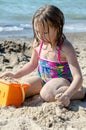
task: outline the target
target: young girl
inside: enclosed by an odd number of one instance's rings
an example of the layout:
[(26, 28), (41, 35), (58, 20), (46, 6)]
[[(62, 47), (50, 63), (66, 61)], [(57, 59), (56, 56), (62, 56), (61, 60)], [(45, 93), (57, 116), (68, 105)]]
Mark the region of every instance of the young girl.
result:
[(60, 9), (52, 5), (49, 5), (42, 7), (37, 10), (33, 17), (33, 22), (32, 20), (33, 26), (34, 36), (33, 51), (31, 59), (24, 67), (17, 72), (16, 73), (12, 73), (8, 72), (9, 73), (5, 73), (1, 76), (6, 76), (14, 78), (19, 78), (24, 76), (30, 73), (35, 70), (38, 66), (38, 76), (34, 76), (29, 78), (28, 81), (31, 85), (28, 89), (26, 93), (26, 97), (34, 95), (40, 93), (40, 96), (43, 100), (48, 101), (54, 101), (58, 98), (61, 103), (65, 106), (67, 106), (70, 104), (70, 100), (73, 99), (81, 99), (84, 97), (84, 93), (82, 87), (82, 76), (80, 68), (77, 59), (75, 51), (73, 47), (69, 41), (66, 38), (63, 33), (64, 17), (64, 16)]

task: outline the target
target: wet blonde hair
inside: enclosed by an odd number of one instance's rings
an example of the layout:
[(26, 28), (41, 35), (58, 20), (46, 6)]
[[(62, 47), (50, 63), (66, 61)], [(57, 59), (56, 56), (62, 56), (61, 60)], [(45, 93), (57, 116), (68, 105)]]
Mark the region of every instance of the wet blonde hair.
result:
[(42, 23), (45, 28), (45, 22), (48, 26), (49, 29), (49, 26), (53, 27), (59, 30), (56, 38), (57, 45), (59, 45), (60, 39), (63, 38), (64, 34), (63, 36), (63, 30), (64, 20), (64, 16), (61, 10), (55, 6), (53, 5), (46, 5), (46, 6), (39, 8), (35, 13), (33, 17), (32, 22), (33, 27), (34, 37), (38, 43), (39, 45), (39, 40), (36, 35), (36, 33), (34, 27), (34, 21), (37, 20), (37, 21)]

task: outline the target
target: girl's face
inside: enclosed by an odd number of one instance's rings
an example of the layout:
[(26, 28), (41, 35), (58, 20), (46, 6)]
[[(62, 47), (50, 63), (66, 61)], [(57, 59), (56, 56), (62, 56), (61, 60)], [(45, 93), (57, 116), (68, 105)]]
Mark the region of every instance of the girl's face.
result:
[(34, 28), (37, 38), (41, 41), (42, 40), (44, 44), (51, 43), (52, 45), (55, 44), (57, 35), (57, 29), (55, 29), (55, 28), (48, 25), (46, 24), (48, 23), (44, 23), (44, 27), (42, 23), (43, 22), (39, 22), (39, 24), (35, 19), (34, 24)]

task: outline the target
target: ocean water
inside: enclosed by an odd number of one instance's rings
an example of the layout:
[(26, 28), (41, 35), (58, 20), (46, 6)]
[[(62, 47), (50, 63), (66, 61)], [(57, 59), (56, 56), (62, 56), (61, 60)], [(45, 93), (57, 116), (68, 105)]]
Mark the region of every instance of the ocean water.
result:
[(78, 0), (74, 1), (70, 0), (41, 0), (39, 3), (39, 0), (0, 0), (0, 37), (33, 37), (32, 22), (32, 17), (36, 10), (40, 7), (47, 4), (51, 4), (56, 6), (60, 8), (63, 12), (65, 17), (65, 21), (64, 32), (86, 32), (86, 0)]

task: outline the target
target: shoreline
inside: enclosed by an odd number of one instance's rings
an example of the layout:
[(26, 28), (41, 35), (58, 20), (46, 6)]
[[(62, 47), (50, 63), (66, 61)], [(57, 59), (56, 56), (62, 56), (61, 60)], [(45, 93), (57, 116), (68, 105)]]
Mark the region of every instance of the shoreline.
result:
[[(3, 40), (6, 39), (4, 40), (9, 39), (7, 40), (12, 39), (33, 39), (33, 37), (30, 37), (28, 36), (29, 34), (26, 36), (16, 36), (8, 37), (10, 36), (7, 37), (3, 36), (5, 37), (0, 37), (0, 40)], [(73, 36), (74, 36), (75, 39), (75, 36), (79, 36), (83, 35), (84, 39), (85, 38), (86, 32), (64, 32), (64, 33), (67, 37), (68, 35), (70, 39), (72, 35)]]

